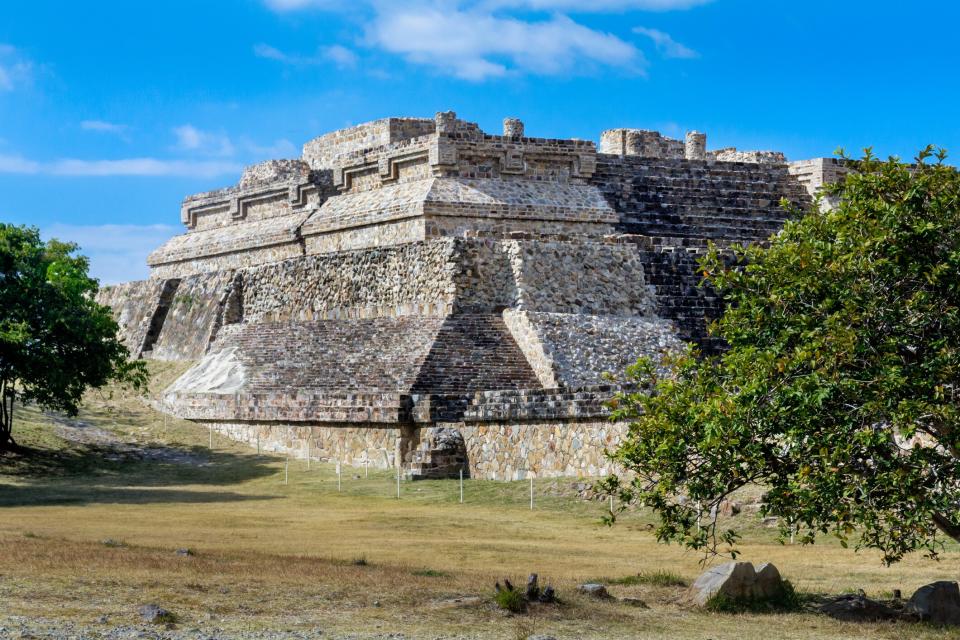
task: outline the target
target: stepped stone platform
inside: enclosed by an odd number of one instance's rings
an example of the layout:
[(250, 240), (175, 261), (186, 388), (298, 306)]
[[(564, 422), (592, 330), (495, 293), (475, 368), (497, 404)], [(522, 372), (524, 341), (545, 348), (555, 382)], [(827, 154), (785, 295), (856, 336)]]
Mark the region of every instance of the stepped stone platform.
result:
[(527, 137), (522, 122), (508, 117), (497, 136), (444, 111), (433, 118), (389, 118), (326, 134), (306, 143), (300, 159), (273, 160), (246, 168), (236, 186), (186, 197), (180, 211), (185, 230), (149, 255), (150, 279), (102, 289), (99, 301), (112, 307), (128, 348), (137, 357), (194, 362), (193, 366), (164, 393), (163, 408), (173, 414), (208, 425), (236, 439), (277, 451), (358, 465), (399, 466), (414, 477), (470, 476), (503, 479), (556, 475), (599, 475), (611, 470), (603, 451), (617, 444), (628, 425), (610, 422), (606, 402), (624, 386), (616, 378), (641, 355), (656, 358), (693, 340), (706, 352), (724, 348), (706, 329), (723, 307), (718, 295), (700, 283), (697, 259), (709, 244), (765, 242), (789, 216), (782, 200), (802, 211), (822, 186), (843, 176), (843, 163), (821, 159), (789, 163), (780, 152), (706, 149), (706, 135), (691, 131), (682, 142), (645, 130), (617, 129), (602, 132), (599, 148), (591, 141)]

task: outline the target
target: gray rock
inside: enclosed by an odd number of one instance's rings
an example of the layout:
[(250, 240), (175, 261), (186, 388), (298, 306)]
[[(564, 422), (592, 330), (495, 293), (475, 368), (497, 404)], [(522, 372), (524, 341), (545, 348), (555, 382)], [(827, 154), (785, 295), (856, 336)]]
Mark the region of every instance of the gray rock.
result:
[(578, 592), (591, 597), (599, 599), (608, 599), (612, 597), (608, 592), (604, 585), (596, 583), (587, 583), (578, 586)]
[(872, 600), (861, 594), (846, 594), (833, 599), (823, 604), (819, 608), (820, 612), (831, 617), (842, 621), (859, 622), (873, 622), (898, 618), (898, 611), (881, 603)]
[(907, 610), (917, 615), (921, 620), (941, 625), (960, 625), (960, 589), (957, 582), (949, 581), (938, 581), (919, 588), (911, 597), (907, 604)]
[(161, 624), (173, 622), (175, 617), (171, 612), (155, 604), (148, 604), (138, 607), (137, 612), (145, 622), (153, 624)]
[(557, 639), (552, 636), (544, 635), (532, 635), (527, 637), (527, 640), (555, 640)]
[(783, 587), (783, 580), (777, 568), (771, 563), (763, 563), (756, 568), (754, 591), (760, 594), (779, 594)]
[(720, 595), (733, 599), (761, 600), (774, 598), (782, 593), (783, 583), (779, 573), (775, 566), (769, 563), (760, 565), (760, 570), (756, 571), (750, 562), (730, 562), (710, 569), (699, 576), (690, 589), (690, 598), (697, 606), (704, 606), (713, 598)]
[(193, 551), (188, 548), (180, 548), (175, 551), (176, 556), (186, 557), (194, 555)]

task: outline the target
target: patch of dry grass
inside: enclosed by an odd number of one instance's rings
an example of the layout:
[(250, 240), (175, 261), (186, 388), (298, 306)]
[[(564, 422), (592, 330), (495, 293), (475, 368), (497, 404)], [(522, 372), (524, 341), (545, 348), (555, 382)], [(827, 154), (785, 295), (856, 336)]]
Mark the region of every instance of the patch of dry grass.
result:
[[(32, 455), (0, 461), (0, 536), (6, 543), (0, 556), (0, 614), (67, 619), (89, 624), (106, 614), (113, 622), (133, 622), (136, 605), (155, 601), (177, 614), (183, 627), (216, 625), (227, 630), (319, 628), (368, 634), (401, 631), (410, 637), (436, 637), (443, 634), (502, 639), (544, 632), (560, 638), (943, 638), (945, 632), (917, 625), (849, 625), (811, 614), (735, 615), (690, 611), (679, 604), (684, 588), (669, 580), (639, 580), (629, 576), (669, 575), (690, 582), (700, 573), (699, 558), (678, 548), (658, 545), (649, 532), (649, 514), (631, 514), (611, 529), (598, 522), (607, 505), (561, 496), (571, 480), (541, 481), (536, 511), (527, 509), (527, 484), (469, 480), (463, 506), (454, 480), (404, 483), (402, 499), (396, 501), (392, 472), (371, 472), (369, 479), (346, 474), (339, 493), (332, 466), (291, 461), (289, 485), (283, 485), (283, 458), (263, 457), (221, 437), (209, 453), (205, 429), (163, 417), (127, 393), (93, 398), (81, 418), (129, 441), (173, 447), (198, 456), (200, 463), (190, 465), (127, 459), (103, 462), (102, 452), (63, 442), (51, 434), (48, 418), (30, 408), (18, 413), (20, 441), (36, 450)], [(886, 569), (874, 553), (857, 554), (830, 543), (813, 548), (777, 544), (773, 532), (740, 515), (749, 537), (741, 549), (745, 560), (774, 562), (802, 593), (837, 593), (863, 587), (871, 595), (911, 590), (934, 579), (955, 579), (960, 555), (952, 547), (939, 563), (916, 557)], [(530, 571), (556, 586), (563, 604), (537, 607), (525, 616), (508, 616), (492, 603), (493, 582), (507, 576), (521, 585)], [(614, 595), (642, 598), (651, 609), (587, 600), (575, 593), (577, 583), (607, 575)], [(177, 373), (175, 367), (153, 364), (160, 386)], [(125, 546), (104, 546), (106, 538), (125, 542)], [(189, 548), (194, 555), (176, 556), (177, 548)]]

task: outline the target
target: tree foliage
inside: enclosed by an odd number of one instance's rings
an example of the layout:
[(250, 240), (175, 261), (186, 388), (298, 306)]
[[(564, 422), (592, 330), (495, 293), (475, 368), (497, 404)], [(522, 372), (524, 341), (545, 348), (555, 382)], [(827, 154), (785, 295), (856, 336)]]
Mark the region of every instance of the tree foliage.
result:
[(711, 248), (702, 262), (705, 280), (722, 292), (728, 305), (713, 329), (730, 347), (720, 355), (702, 358), (694, 351), (672, 356), (658, 364), (642, 359), (627, 374), (647, 389), (617, 397), (614, 418), (632, 421), (627, 439), (611, 456), (631, 473), (607, 480), (608, 488), (652, 507), (662, 519), (656, 534), (664, 541), (676, 541), (706, 553), (735, 552), (737, 532), (718, 528), (715, 508), (733, 491), (753, 483), (767, 488), (761, 514), (779, 517), (782, 537), (793, 533), (805, 544), (826, 533), (862, 548), (879, 549), (888, 564), (917, 549), (936, 556), (944, 533), (960, 541), (960, 418), (957, 387), (960, 374), (960, 174), (944, 163), (945, 153), (927, 148), (912, 166), (893, 158), (882, 162), (870, 154), (852, 163), (856, 171), (830, 190), (837, 204), (797, 214), (767, 246)]
[(11, 433), (15, 400), (32, 402), (44, 408), (76, 414), (84, 391), (117, 381), (140, 387), (146, 382), (146, 371), (142, 363), (129, 361), (128, 351), (117, 338), (118, 327), (108, 308), (98, 304), (94, 298), (98, 288), (97, 281), (88, 275), (88, 259), (76, 254), (77, 245), (56, 241), (42, 242), (37, 229), (0, 223), (0, 399), (0, 450), (13, 444)]

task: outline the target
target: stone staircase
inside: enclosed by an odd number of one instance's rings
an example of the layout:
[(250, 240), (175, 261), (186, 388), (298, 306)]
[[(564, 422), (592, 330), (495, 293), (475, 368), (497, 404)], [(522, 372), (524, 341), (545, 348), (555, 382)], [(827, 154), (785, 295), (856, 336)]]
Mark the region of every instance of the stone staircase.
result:
[(421, 445), (413, 452), (409, 467), (409, 475), (412, 480), (458, 478), (462, 471), (464, 479), (469, 477), (469, 467), (465, 442), (461, 433), (456, 429), (444, 427), (426, 429)]
[(810, 195), (784, 164), (702, 161), (600, 155), (594, 181), (620, 217), (618, 231), (645, 236), (650, 240), (639, 248), (647, 283), (655, 289), (658, 315), (674, 322), (682, 339), (697, 342), (704, 351), (710, 353), (722, 348), (722, 341), (707, 335), (707, 325), (722, 313), (722, 300), (712, 288), (699, 286), (702, 280), (698, 260), (709, 241), (722, 245), (764, 242), (782, 227), (789, 214), (780, 205), (783, 198), (802, 209), (811, 204)]
[(632, 157), (601, 156), (595, 181), (609, 203), (620, 215), (619, 231), (654, 236), (693, 238), (723, 242), (762, 242), (780, 228), (788, 215), (779, 205), (782, 197), (801, 207), (810, 203), (809, 195), (801, 184), (790, 174), (786, 164), (768, 164), (657, 159)]

